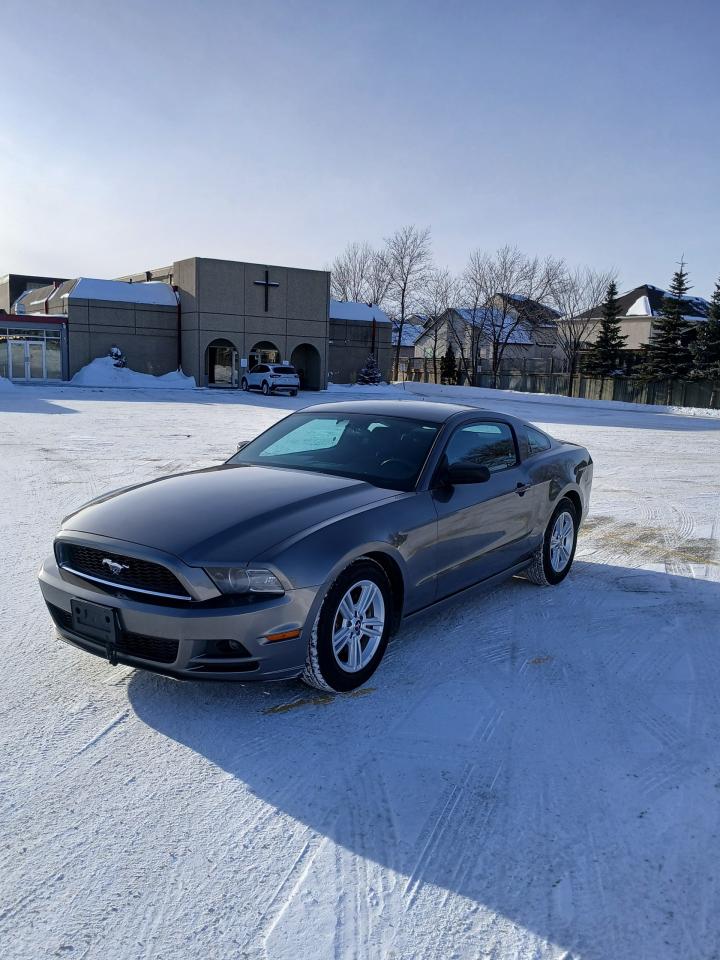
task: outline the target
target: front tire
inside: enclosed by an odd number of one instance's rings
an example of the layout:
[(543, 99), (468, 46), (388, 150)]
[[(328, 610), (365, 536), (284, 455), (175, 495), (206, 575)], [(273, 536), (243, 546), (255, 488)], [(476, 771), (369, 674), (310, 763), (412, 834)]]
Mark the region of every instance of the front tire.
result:
[(372, 561), (363, 559), (354, 563), (340, 574), (326, 594), (311, 633), (305, 668), (302, 678), (305, 683), (318, 689), (333, 692), (347, 692), (362, 686), (374, 673), (381, 661), (389, 640), (392, 620), (392, 590), (388, 579), (381, 567)]
[(578, 520), (576, 508), (568, 498), (564, 498), (556, 507), (547, 526), (542, 543), (538, 548), (526, 573), (529, 580), (536, 584), (544, 586), (556, 585), (563, 581), (571, 569), (577, 544)]
[(262, 386), (262, 394), (266, 396), (270, 394), (270, 389), (269, 385), (267, 381), (263, 381)]
[(249, 386), (248, 382), (246, 378), (243, 378), (241, 382), (241, 388), (244, 392), (248, 392), (249, 390)]

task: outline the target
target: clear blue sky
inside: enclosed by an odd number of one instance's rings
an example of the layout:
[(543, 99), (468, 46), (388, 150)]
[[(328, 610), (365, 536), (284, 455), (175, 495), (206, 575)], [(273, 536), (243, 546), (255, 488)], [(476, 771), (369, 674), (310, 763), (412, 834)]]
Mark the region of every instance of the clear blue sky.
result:
[(378, 243), (399, 224), (430, 225), (438, 262), (460, 270), (470, 250), (514, 243), (526, 252), (564, 256), (569, 261), (619, 269), (621, 289), (646, 281), (665, 286), (684, 252), (696, 293), (707, 295), (720, 272), (720, 11), (716, 0), (568, 2), (314, 2), (156, 0), (149, 2), (5, 0), (0, 7), (0, 271), (113, 276), (197, 255), (322, 267), (353, 238)]

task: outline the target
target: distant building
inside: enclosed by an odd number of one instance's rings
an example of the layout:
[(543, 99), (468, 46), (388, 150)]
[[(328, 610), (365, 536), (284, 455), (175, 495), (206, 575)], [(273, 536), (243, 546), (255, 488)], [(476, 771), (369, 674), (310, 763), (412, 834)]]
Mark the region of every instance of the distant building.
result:
[(397, 345), (400, 338), (399, 365), (399, 377), (405, 380), (410, 362), (415, 355), (415, 345), (424, 332), (429, 319), (427, 315), (419, 314), (413, 314), (403, 324), (401, 336), (397, 324), (393, 325), (392, 339), (393, 345), (393, 364)]
[[(622, 332), (627, 338), (623, 353), (627, 355), (626, 365), (631, 367), (644, 344), (648, 343), (652, 334), (655, 320), (661, 315), (663, 300), (669, 295), (668, 291), (649, 284), (643, 284), (617, 296), (620, 309), (619, 318)], [(700, 296), (684, 296), (684, 317), (689, 329), (708, 320), (709, 302)], [(602, 303), (581, 316), (596, 321), (596, 325), (588, 325), (586, 346), (593, 343), (597, 337), (600, 322), (602, 318)], [(559, 324), (566, 322), (560, 317)]]
[(329, 272), (205, 258), (189, 258), (166, 267), (114, 280), (79, 279), (47, 282), (50, 278), (25, 278), (23, 289), (6, 277), (6, 296), (13, 313), (0, 321), (0, 374), (18, 380), (66, 380), (96, 357), (105, 355), (113, 344), (120, 346), (133, 370), (159, 375), (181, 367), (186, 374), (194, 376), (199, 385), (239, 387), (241, 371), (259, 362), (291, 361), (298, 369), (305, 389), (320, 389), (326, 385), (329, 354)]
[[(480, 374), (492, 372), (493, 339), (499, 339), (506, 345), (503, 350), (502, 369), (532, 369), (533, 364), (543, 369), (550, 363), (557, 341), (557, 321), (559, 314), (548, 306), (518, 295), (500, 294), (495, 298), (492, 306), (479, 308), (458, 307), (448, 310), (436, 320), (428, 323), (415, 343), (413, 364), (417, 369), (419, 360), (427, 368), (427, 362), (445, 355), (449, 345), (452, 345), (459, 371), (465, 378), (475, 382)], [(474, 360), (478, 361), (475, 369), (471, 369)]]
[(347, 302), (331, 299), (329, 310), (329, 379), (336, 383), (350, 383), (355, 381), (358, 373), (364, 366), (373, 346), (373, 335), (375, 353), (379, 368), (384, 379), (389, 379), (392, 365), (391, 322), (383, 310), (376, 305), (354, 302)]
[(63, 282), (65, 278), (15, 274), (8, 274), (0, 278), (0, 310), (10, 314), (12, 306), (18, 299), (22, 295), (28, 291)]

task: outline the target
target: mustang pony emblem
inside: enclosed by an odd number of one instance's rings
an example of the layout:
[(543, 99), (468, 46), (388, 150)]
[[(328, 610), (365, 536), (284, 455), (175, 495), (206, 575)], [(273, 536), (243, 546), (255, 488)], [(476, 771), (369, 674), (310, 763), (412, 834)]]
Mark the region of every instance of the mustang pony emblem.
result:
[(112, 560), (109, 558), (104, 558), (102, 561), (102, 565), (107, 567), (114, 576), (119, 576), (122, 571), (129, 569), (129, 566)]

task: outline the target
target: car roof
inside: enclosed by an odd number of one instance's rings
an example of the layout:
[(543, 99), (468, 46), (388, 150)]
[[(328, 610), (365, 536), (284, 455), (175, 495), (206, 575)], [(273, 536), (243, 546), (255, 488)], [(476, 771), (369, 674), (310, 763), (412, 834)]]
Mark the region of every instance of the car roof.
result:
[(482, 415), (487, 412), (472, 406), (459, 404), (417, 400), (392, 400), (368, 399), (367, 400), (330, 402), (306, 407), (297, 412), (348, 413), (360, 413), (381, 416), (395, 416), (435, 423), (442, 423), (459, 414), (473, 413)]

